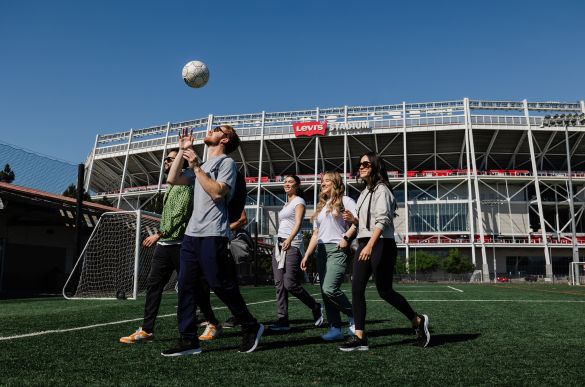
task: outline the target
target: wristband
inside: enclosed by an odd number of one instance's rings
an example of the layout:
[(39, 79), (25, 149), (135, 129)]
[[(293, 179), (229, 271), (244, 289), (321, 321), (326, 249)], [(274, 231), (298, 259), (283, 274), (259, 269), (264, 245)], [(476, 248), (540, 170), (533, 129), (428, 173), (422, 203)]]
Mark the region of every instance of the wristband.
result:
[(348, 236), (344, 234), (343, 237), (344, 240), (348, 242), (349, 242), (349, 237)]

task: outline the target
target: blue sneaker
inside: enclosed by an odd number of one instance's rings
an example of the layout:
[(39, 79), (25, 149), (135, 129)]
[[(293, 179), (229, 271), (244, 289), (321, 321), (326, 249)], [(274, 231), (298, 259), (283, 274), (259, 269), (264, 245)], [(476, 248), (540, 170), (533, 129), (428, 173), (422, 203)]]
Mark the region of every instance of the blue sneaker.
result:
[(332, 326), (325, 334), (321, 335), (321, 338), (326, 341), (342, 340), (344, 337), (343, 333), (341, 329), (341, 328), (334, 327)]

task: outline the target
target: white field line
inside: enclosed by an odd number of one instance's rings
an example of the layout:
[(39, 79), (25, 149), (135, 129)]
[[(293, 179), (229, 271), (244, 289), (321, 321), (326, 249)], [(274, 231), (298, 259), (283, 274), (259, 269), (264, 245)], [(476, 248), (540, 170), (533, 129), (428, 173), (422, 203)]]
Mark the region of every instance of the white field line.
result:
[[(466, 300), (460, 299), (459, 300), (455, 299), (449, 300), (451, 299), (409, 299), (408, 302), (487, 302), (499, 302), (506, 303), (504, 302), (513, 303), (585, 303), (585, 300), (541, 300), (503, 299), (488, 299), (484, 300), (480, 299), (470, 299)], [(386, 302), (381, 299), (376, 299), (374, 300), (367, 300), (367, 302)]]
[[(144, 318), (136, 318), (134, 319), (122, 320), (118, 321), (103, 323), (96, 324), (85, 326), (62, 329), (49, 330), (17, 335), (10, 336), (0, 337), (0, 341), (3, 341), (16, 339), (37, 336), (58, 333), (62, 333), (67, 332), (83, 330), (106, 326), (113, 325), (122, 324), (131, 322), (142, 321)], [(250, 303), (246, 305), (254, 305), (272, 302), (275, 302), (275, 300), (268, 300), (266, 301), (262, 301)], [(158, 315), (157, 318), (176, 317), (176, 313), (171, 313), (173, 314)], [(212, 309), (217, 310), (226, 309), (227, 307), (223, 306), (221, 307), (217, 307)]]
[(449, 288), (457, 291), (463, 293), (464, 291), (451, 286), (446, 286)]
[[(393, 289), (401, 293), (454, 293), (453, 291), (449, 290), (407, 290)], [(371, 290), (367, 290), (368, 292), (375, 291), (377, 290), (373, 289)]]
[[(62, 329), (49, 330), (9, 336), (0, 337), (0, 341), (5, 341), (17, 339), (44, 335), (69, 332), (83, 330), (112, 325), (117, 325), (131, 322), (142, 321), (144, 318), (137, 318), (133, 319), (123, 320), (118, 321), (96, 324), (85, 326)], [(508, 300), (504, 299), (500, 300), (496, 299), (492, 300), (472, 299), (468, 300), (430, 299), (412, 299), (408, 302), (497, 302), (520, 303), (585, 303), (585, 300), (512, 300), (514, 299)], [(246, 305), (256, 305), (275, 302), (275, 299), (268, 300), (249, 303)], [(160, 315), (156, 318), (176, 317), (176, 313)], [(366, 302), (385, 302), (384, 300), (378, 299), (368, 300)], [(225, 305), (220, 307), (212, 308), (218, 310), (226, 309)], [(314, 293), (313, 296), (320, 295), (320, 293)]]

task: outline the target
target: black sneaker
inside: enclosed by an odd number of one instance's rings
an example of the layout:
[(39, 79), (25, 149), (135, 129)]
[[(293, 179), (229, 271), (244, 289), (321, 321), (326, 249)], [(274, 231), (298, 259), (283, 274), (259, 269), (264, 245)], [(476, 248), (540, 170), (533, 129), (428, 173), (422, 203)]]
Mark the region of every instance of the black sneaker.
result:
[(430, 333), (428, 328), (429, 326), (429, 319), (427, 315), (422, 314), (417, 316), (421, 319), (419, 325), (415, 329), (417, 344), (422, 347), (426, 347), (430, 341)]
[(244, 330), (242, 337), (242, 340), (239, 352), (242, 353), (250, 353), (254, 351), (257, 347), (260, 341), (260, 339), (264, 331), (264, 325), (258, 324), (255, 329), (248, 330)]
[(227, 329), (234, 328), (240, 325), (236, 318), (233, 316), (229, 317), (222, 325), (223, 328), (229, 328)]
[(359, 351), (365, 351), (369, 350), (367, 339), (366, 335), (361, 339), (354, 334), (347, 339), (345, 343), (344, 343), (338, 347), (341, 351), (345, 351), (346, 352), (358, 350)]
[(269, 328), (272, 331), (289, 331), (290, 327), (288, 319), (278, 319), (278, 321), (270, 325)]
[(312, 311), (314, 320), (314, 325), (318, 327), (322, 325), (324, 320), (323, 316), (324, 308), (323, 304), (318, 303), (316, 308)]
[(193, 355), (198, 354), (202, 352), (198, 340), (193, 340), (181, 338), (179, 339), (176, 347), (161, 352), (161, 355), (167, 357), (171, 357), (189, 355)]

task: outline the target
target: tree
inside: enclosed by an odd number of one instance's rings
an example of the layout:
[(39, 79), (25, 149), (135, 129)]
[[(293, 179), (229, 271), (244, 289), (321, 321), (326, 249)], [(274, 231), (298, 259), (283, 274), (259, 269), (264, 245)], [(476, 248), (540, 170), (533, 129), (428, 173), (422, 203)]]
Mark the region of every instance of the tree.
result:
[(102, 197), (102, 198), (95, 201), (95, 203), (100, 204), (111, 207), (113, 206), (112, 202), (105, 196)]
[(395, 274), (407, 274), (408, 272), (406, 265), (406, 257), (402, 256), (398, 256), (397, 259), (395, 267)]
[(474, 266), (471, 262), (469, 257), (461, 255), (460, 251), (455, 248), (449, 250), (449, 254), (448, 254), (443, 263), (443, 267), (446, 272), (454, 274), (460, 274), (472, 272), (474, 270)]
[[(77, 192), (78, 192), (76, 187), (75, 184), (70, 184), (67, 188), (63, 193), (62, 195), (67, 197), (76, 198), (77, 198)], [(82, 200), (87, 201), (91, 201), (91, 198), (89, 194), (83, 189), (82, 194)]]
[(15, 174), (11, 169), (10, 165), (9, 164), (5, 164), (4, 170), (0, 171), (0, 182), (2, 182), (11, 183), (15, 178)]
[(411, 271), (414, 266), (416, 261), (416, 266), (416, 271), (422, 273), (427, 274), (438, 269), (439, 267), (439, 260), (437, 256), (427, 253), (423, 251), (416, 252), (416, 259), (414, 259), (414, 255), (410, 257)]

